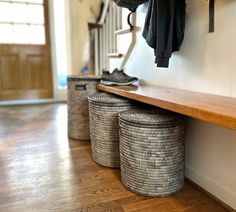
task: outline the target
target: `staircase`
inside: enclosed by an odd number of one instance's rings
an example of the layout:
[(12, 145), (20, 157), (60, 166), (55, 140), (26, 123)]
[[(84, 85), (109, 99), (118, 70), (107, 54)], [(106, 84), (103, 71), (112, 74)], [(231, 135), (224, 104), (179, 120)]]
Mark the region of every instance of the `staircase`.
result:
[(113, 1), (109, 0), (104, 0), (104, 4), (102, 14), (98, 23), (96, 24), (89, 24), (90, 31), (90, 35), (93, 39), (89, 41), (92, 42), (92, 47), (90, 50), (90, 58), (92, 58), (90, 68), (95, 75), (100, 75), (104, 69), (112, 71), (115, 68), (123, 69), (124, 68), (136, 42), (136, 34), (135, 29), (136, 17), (134, 13), (131, 18), (132, 25), (135, 27), (130, 27), (127, 23), (126, 18), (129, 13), (129, 11), (116, 6)]

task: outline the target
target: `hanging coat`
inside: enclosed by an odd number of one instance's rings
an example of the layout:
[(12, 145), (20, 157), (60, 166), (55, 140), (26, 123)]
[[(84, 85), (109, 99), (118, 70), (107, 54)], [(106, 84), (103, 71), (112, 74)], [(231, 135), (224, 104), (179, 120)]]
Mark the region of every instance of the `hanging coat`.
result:
[(155, 58), (155, 62), (158, 67), (169, 67), (169, 59), (171, 56), (172, 52), (179, 50), (183, 41), (184, 37), (185, 23), (185, 9), (186, 5), (185, 0), (149, 0), (149, 4), (147, 13), (143, 32), (143, 36), (145, 39), (148, 45), (154, 49)]

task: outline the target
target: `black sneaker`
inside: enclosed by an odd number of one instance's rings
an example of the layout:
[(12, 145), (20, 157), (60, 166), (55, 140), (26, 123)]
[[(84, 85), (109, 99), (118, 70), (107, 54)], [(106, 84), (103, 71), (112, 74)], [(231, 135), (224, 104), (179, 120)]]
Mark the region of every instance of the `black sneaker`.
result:
[(131, 77), (124, 73), (123, 70), (119, 71), (120, 70), (116, 69), (111, 73), (110, 73), (107, 71), (103, 71), (103, 73), (101, 77), (101, 81), (100, 83), (104, 85), (129, 85), (139, 80), (135, 77)]

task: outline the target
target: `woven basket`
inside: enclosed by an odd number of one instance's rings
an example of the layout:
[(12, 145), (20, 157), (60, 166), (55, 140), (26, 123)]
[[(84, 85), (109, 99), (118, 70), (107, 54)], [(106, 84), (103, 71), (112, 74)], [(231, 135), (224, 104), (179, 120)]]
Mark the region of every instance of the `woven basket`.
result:
[(90, 133), (92, 152), (92, 158), (99, 164), (106, 167), (116, 168), (120, 167), (119, 141), (119, 132), (118, 117), (118, 113), (128, 110), (134, 107), (132, 101), (115, 96), (107, 94), (101, 94), (103, 95), (91, 96), (89, 98), (89, 107), (90, 129)]
[(100, 92), (96, 90), (96, 86), (98, 82), (99, 84), (100, 78), (96, 76), (69, 76), (67, 77), (68, 87), (68, 136), (75, 139), (84, 140), (89, 140), (89, 120), (88, 101), (87, 99), (89, 95), (93, 95), (98, 93)]
[(121, 176), (122, 182), (126, 188), (134, 192), (142, 195), (155, 197), (160, 196), (166, 196), (174, 194), (182, 188), (184, 184), (184, 134), (185, 124), (182, 116), (162, 110), (135, 111), (133, 110), (125, 112), (119, 114), (120, 136), (120, 148), (121, 170)]

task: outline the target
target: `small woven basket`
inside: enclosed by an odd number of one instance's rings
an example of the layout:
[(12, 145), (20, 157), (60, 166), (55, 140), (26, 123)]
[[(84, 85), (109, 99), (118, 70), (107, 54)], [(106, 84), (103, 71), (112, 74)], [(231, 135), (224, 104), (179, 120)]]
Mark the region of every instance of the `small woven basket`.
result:
[(128, 111), (119, 114), (120, 136), (120, 148), (121, 170), (121, 176), (122, 182), (126, 188), (138, 194), (155, 197), (160, 196), (166, 196), (174, 194), (182, 188), (184, 184), (184, 140), (185, 124), (184, 119), (182, 116), (166, 111), (158, 109), (154, 111)]
[(100, 95), (89, 96), (89, 107), (90, 133), (92, 153), (92, 158), (99, 164), (106, 167), (116, 168), (120, 167), (119, 141), (119, 136), (118, 113), (134, 108), (134, 104), (132, 101), (125, 99), (113, 95), (105, 94)]
[(69, 76), (67, 77), (68, 87), (68, 136), (74, 139), (85, 140), (89, 140), (89, 121), (88, 100), (87, 101), (88, 97), (90, 95), (98, 94), (100, 92), (96, 90), (96, 85), (100, 82), (100, 78), (96, 76)]

